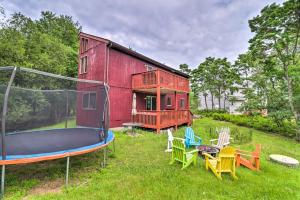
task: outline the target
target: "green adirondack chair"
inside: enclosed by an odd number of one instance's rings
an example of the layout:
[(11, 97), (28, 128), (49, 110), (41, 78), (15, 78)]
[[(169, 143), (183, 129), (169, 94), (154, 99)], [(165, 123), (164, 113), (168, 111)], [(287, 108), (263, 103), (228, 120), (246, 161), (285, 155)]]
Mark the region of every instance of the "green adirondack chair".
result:
[(185, 144), (185, 140), (181, 138), (178, 138), (174, 137), (172, 149), (172, 159), (170, 163), (171, 164), (172, 164), (176, 161), (181, 162), (182, 164), (182, 168), (180, 169), (184, 169), (187, 167), (192, 163), (194, 163), (194, 165), (196, 165), (198, 153), (198, 149), (197, 149), (190, 151), (187, 152), (186, 149)]

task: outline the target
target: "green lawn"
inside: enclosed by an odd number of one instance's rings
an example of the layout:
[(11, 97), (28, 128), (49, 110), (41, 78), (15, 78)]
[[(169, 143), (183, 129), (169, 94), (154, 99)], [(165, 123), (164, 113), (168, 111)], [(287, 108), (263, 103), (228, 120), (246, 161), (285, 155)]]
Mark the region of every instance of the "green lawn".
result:
[[(45, 126), (38, 128), (33, 129), (33, 130), (37, 130), (50, 129), (54, 129), (65, 128), (66, 122), (64, 121), (59, 123), (58, 123), (54, 125)], [(68, 128), (75, 128), (76, 126), (76, 120), (74, 119), (70, 120), (68, 120), (67, 125)]]
[[(121, 133), (116, 133), (116, 153), (110, 152), (107, 168), (100, 168), (102, 151), (82, 156), (71, 158), (70, 186), (68, 191), (64, 190), (65, 160), (52, 161), (20, 166), (11, 166), (7, 167), (6, 196), (10, 199), (53, 199), (300, 199), (300, 169), (288, 168), (268, 161), (268, 154), (273, 153), (279, 153), (294, 157), (300, 161), (300, 144), (292, 140), (254, 130), (253, 137), (253, 143), (261, 143), (263, 146), (261, 158), (261, 172), (253, 172), (242, 167), (237, 169), (239, 180), (233, 181), (229, 175), (223, 175), (223, 181), (219, 181), (211, 172), (205, 170), (204, 161), (199, 158), (196, 166), (191, 166), (182, 171), (180, 164), (169, 165), (171, 154), (164, 152), (167, 144), (167, 134), (158, 135), (143, 131), (139, 137), (131, 137)], [(235, 125), (225, 122), (220, 122), (206, 118), (194, 121), (193, 128), (203, 139), (206, 144), (210, 140), (208, 132), (209, 127), (224, 126), (236, 127)], [(173, 135), (183, 137), (184, 127)], [(242, 149), (252, 149), (252, 144), (241, 145)], [(248, 128), (240, 127), (240, 131), (248, 131)]]

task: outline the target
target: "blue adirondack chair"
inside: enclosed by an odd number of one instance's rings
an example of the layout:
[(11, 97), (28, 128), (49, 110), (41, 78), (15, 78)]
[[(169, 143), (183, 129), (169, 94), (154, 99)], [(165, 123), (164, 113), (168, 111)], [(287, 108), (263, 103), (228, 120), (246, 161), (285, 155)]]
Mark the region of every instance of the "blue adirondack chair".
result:
[(191, 127), (187, 127), (185, 130), (185, 144), (188, 149), (191, 146), (200, 146), (202, 142), (202, 139), (194, 134), (194, 132), (192, 128)]

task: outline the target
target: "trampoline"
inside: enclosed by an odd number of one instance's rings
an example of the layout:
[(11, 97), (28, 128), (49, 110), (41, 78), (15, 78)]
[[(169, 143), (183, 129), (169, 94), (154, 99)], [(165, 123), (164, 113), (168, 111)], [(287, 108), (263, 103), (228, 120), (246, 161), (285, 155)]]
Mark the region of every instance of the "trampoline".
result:
[[(65, 129), (57, 129), (37, 131), (28, 131), (11, 133), (6, 136), (6, 143), (7, 147), (6, 152), (6, 161), (1, 158), (0, 165), (18, 164), (22, 164), (55, 159), (83, 154), (98, 150), (106, 146), (114, 140), (113, 132), (108, 131), (108, 135), (105, 140), (101, 134), (101, 130), (94, 128), (69, 128)], [(2, 153), (2, 149), (0, 152)]]
[(5, 166), (10, 165), (25, 164), (55, 159), (66, 158), (66, 186), (68, 186), (70, 157), (88, 153), (101, 149), (103, 150), (103, 166), (105, 166), (106, 158), (106, 147), (112, 143), (114, 148), (114, 136), (113, 132), (109, 130), (109, 102), (108, 93), (109, 89), (108, 85), (100, 81), (73, 78), (22, 67), (0, 67), (0, 113), (3, 115), (0, 118), (1, 129), (0, 150), (0, 165), (2, 166), (1, 177), (1, 195), (4, 195)]

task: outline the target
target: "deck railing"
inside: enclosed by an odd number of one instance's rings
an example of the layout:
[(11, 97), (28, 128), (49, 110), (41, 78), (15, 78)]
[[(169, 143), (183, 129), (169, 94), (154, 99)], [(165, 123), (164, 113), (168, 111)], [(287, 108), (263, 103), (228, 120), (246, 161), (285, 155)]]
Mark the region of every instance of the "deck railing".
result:
[[(192, 122), (191, 121), (190, 114), (190, 110), (180, 110), (176, 111), (172, 110), (156, 111), (150, 111), (146, 110), (148, 111), (138, 111), (136, 116), (135, 114), (134, 121), (138, 123), (142, 123), (144, 128), (153, 128), (155, 129), (160, 128), (158, 129), (165, 128)], [(159, 124), (157, 120), (159, 114), (160, 116), (160, 122)]]
[(174, 90), (182, 92), (189, 92), (189, 80), (183, 77), (177, 75), (173, 73), (161, 70), (152, 70), (154, 71), (145, 72), (132, 75), (132, 88), (135, 89), (144, 89), (153, 88), (158, 86), (158, 80), (160, 80), (160, 87), (167, 89)]

